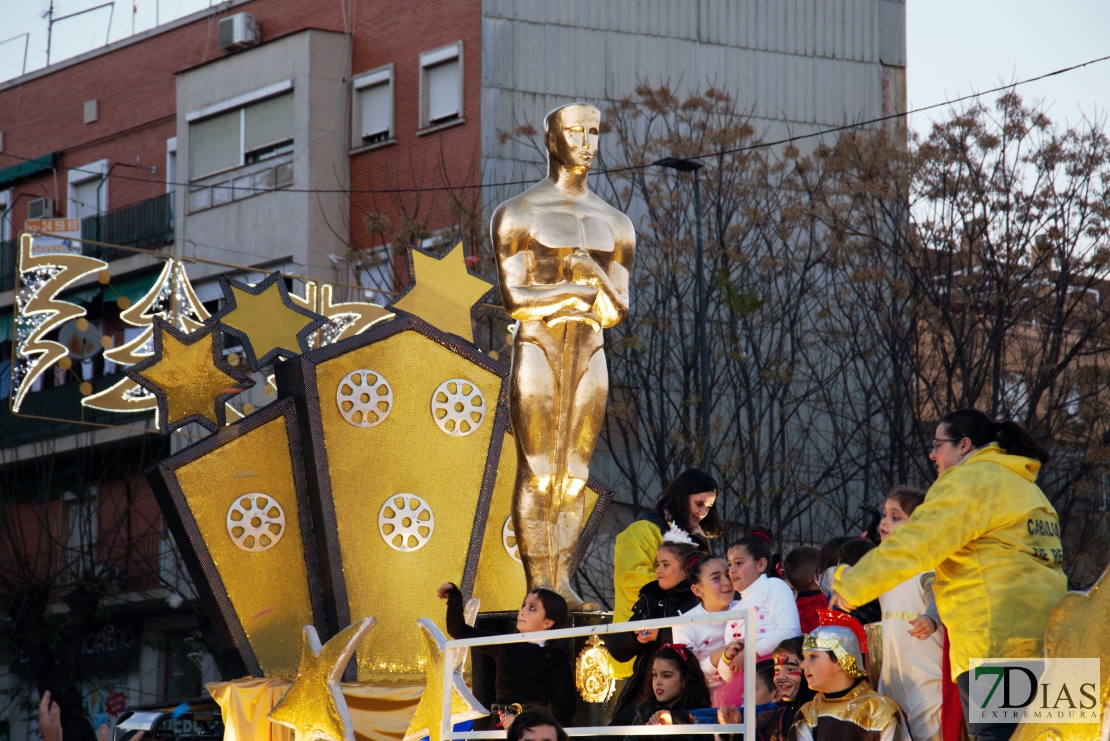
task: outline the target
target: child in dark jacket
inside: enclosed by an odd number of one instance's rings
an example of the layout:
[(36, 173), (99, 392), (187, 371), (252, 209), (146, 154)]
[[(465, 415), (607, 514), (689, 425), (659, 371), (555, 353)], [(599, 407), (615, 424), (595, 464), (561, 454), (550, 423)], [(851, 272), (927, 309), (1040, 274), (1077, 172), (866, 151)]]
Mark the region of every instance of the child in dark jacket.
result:
[[(698, 605), (700, 601), (691, 593), (683, 566), (691, 555), (697, 552), (696, 544), (664, 539), (656, 555), (656, 581), (650, 582), (641, 588), (630, 619), (634, 621), (678, 616)], [(659, 630), (649, 630), (632, 633), (619, 633), (606, 638), (606, 645), (610, 653), (617, 661), (624, 662), (635, 658), (632, 676), (626, 680), (617, 701), (611, 721), (611, 725), (631, 725), (635, 717), (636, 704), (645, 685), (649, 682), (653, 655), (660, 645), (671, 641), (671, 629), (666, 628)], [(674, 538), (670, 532), (666, 537)]]
[[(571, 724), (575, 711), (575, 690), (572, 665), (568, 653), (553, 644), (538, 641), (532, 642), (482, 646), (474, 646), (473, 650), (490, 655), (496, 663), (495, 689), (497, 704), (507, 706), (516, 705), (546, 708), (563, 725)], [(525, 633), (563, 628), (569, 611), (565, 599), (551, 590), (535, 589), (527, 595), (517, 617), (517, 632)], [(456, 585), (448, 583), (439, 587), (438, 596), (447, 599), (446, 627), (449, 634), (454, 640), (495, 635), (465, 624), (462, 594)], [(511, 719), (503, 718), (503, 724)]]

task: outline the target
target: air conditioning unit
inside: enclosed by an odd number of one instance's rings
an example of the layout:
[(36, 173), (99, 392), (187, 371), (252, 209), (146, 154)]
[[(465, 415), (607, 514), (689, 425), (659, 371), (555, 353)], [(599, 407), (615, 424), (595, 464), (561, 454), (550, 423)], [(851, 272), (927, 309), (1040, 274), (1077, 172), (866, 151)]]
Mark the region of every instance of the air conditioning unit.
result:
[(237, 51), (256, 45), (261, 39), (255, 18), (252, 14), (243, 12), (220, 19), (218, 26), (218, 44), (220, 49), (227, 52)]
[(54, 217), (54, 199), (44, 198), (37, 198), (30, 201), (28, 205), (28, 219), (48, 219)]

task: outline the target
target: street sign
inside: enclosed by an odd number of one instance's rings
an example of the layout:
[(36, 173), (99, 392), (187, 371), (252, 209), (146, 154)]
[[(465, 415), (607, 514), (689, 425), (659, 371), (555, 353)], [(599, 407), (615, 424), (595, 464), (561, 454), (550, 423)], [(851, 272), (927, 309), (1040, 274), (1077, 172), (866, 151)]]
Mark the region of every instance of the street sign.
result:
[(82, 250), (81, 243), (73, 240), (80, 239), (81, 235), (81, 220), (77, 218), (66, 218), (64, 219), (27, 219), (24, 224), (24, 230), (33, 233), (32, 256), (51, 254), (80, 254)]

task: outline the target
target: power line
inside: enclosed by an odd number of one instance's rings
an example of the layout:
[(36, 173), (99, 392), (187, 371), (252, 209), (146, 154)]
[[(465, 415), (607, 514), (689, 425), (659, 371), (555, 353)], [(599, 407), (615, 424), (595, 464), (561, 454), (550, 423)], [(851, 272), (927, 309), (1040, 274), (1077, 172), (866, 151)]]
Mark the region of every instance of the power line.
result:
[[(1080, 69), (1091, 65), (1110, 60), (1110, 54), (1034, 77), (937, 103), (901, 112), (805, 134), (800, 134), (773, 141), (761, 142), (731, 149), (713, 151), (691, 156), (695, 158), (708, 158), (741, 153), (758, 149), (777, 146), (856, 129), (871, 125), (901, 118), (1014, 88)], [(451, 186), (369, 189), (340, 189), (256, 188), (223, 184), (198, 186), (188, 182), (171, 182), (109, 172), (108, 176), (118, 179), (187, 188), (232, 189), (243, 191), (324, 194), (395, 194), (466, 190), (535, 184), (535, 179)], [(594, 171), (588, 174), (595, 176), (625, 172), (653, 167), (653, 162)], [(100, 175), (100, 171), (71, 167), (67, 167), (60, 170)], [(0, 151), (0, 155), (23, 161), (31, 161), (35, 159)]]

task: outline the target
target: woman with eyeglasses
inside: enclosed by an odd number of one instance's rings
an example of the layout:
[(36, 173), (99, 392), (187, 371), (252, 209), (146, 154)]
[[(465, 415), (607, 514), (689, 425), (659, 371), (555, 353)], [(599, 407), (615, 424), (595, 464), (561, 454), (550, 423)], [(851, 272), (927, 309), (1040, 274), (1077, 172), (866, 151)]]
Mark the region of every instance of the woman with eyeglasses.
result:
[[(958, 684), (966, 718), (969, 695), (969, 665), (972, 658), (1035, 658), (1043, 656), (1044, 635), (1051, 610), (1067, 592), (1067, 579), (1062, 569), (1063, 554), (1057, 513), (1035, 482), (1041, 465), (1048, 462), (1049, 454), (1020, 424), (1011, 421), (995, 422), (981, 412), (969, 408), (946, 414), (936, 429), (930, 456), (939, 472), (924, 501), (903, 524), (849, 570), (842, 567), (835, 576), (830, 606), (846, 609), (866, 603), (918, 573), (935, 570), (934, 594), (941, 620), (949, 629), (952, 680)], [(978, 741), (1006, 741), (1017, 726), (1008, 724), (969, 723), (970, 735)]]

